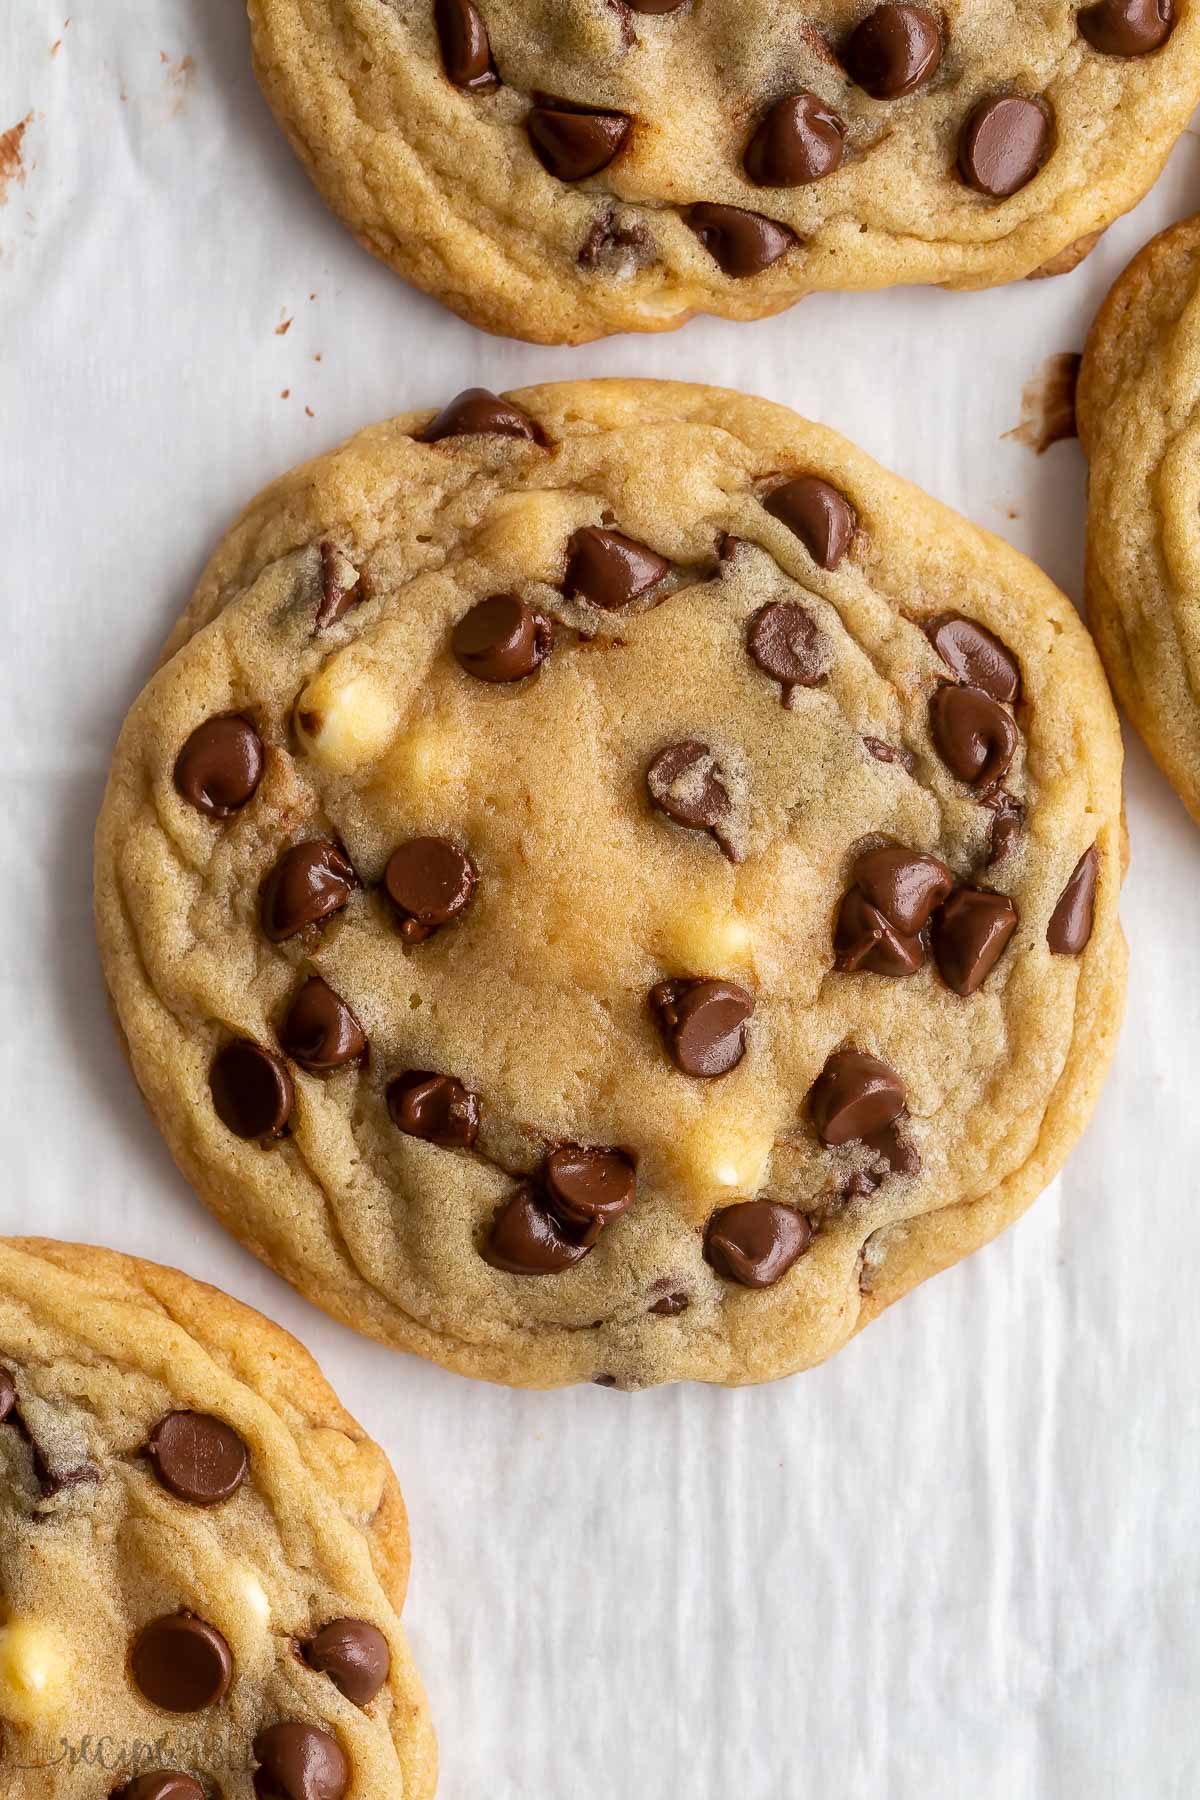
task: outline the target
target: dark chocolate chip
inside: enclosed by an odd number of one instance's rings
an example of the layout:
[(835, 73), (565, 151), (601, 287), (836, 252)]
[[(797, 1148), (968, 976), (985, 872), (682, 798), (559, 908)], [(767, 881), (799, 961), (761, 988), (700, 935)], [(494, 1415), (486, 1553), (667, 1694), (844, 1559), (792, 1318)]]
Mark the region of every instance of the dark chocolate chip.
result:
[(475, 603), (454, 627), (451, 640), (454, 654), (464, 670), (477, 679), (492, 683), (512, 683), (533, 674), (549, 654), (553, 640), (553, 622), (515, 595), (495, 595)]
[(593, 1232), (621, 1216), (633, 1203), (636, 1193), (636, 1172), (633, 1160), (627, 1152), (619, 1149), (566, 1145), (556, 1149), (547, 1157), (544, 1170), (545, 1191), (550, 1206), (560, 1221), (568, 1227)]
[[(433, 930), (456, 919), (469, 904), (478, 878), (469, 857), (445, 838), (421, 837), (407, 841), (393, 852), (384, 871), (384, 886), (395, 909), (402, 919), (402, 935), (419, 942)], [(411, 923), (416, 929), (405, 934), (404, 926)]]
[(592, 111), (566, 110), (558, 107), (534, 106), (526, 121), (530, 140), (537, 158), (551, 175), (564, 182), (576, 182), (596, 174), (608, 166), (620, 151), (629, 133), (631, 121), (625, 114), (600, 110)]
[(264, 765), (263, 746), (256, 730), (246, 719), (235, 714), (211, 717), (192, 731), (179, 753), (174, 766), (174, 784), (179, 794), (200, 812), (213, 819), (225, 819), (248, 803), (259, 785)]
[(704, 1242), (704, 1256), (718, 1274), (747, 1288), (762, 1289), (772, 1286), (790, 1269), (812, 1242), (813, 1228), (808, 1218), (794, 1209), (769, 1200), (759, 1199), (733, 1204), (714, 1213), (708, 1221)]
[(455, 1077), (434, 1072), (409, 1070), (389, 1083), (386, 1094), (387, 1107), (393, 1121), (405, 1134), (440, 1145), (470, 1149), (475, 1145), (479, 1121), (479, 1104), (477, 1096), (467, 1090), (462, 1082)]
[(1003, 791), (986, 798), (983, 802), (994, 814), (989, 836), (989, 847), (987, 866), (993, 866), (1012, 853), (1022, 834), (1025, 810), (1022, 804), (1015, 796)]
[(771, 602), (760, 609), (752, 618), (747, 637), (747, 651), (760, 669), (781, 684), (784, 706), (791, 706), (794, 690), (799, 687), (815, 687), (826, 679), (831, 662), (831, 648), (828, 640), (807, 608), (791, 602)]
[(321, 922), (346, 906), (359, 884), (345, 851), (328, 839), (313, 839), (295, 845), (282, 856), (264, 880), (260, 892), (260, 919), (264, 933), (271, 942), (282, 942), (308, 926)]
[(1020, 691), (1020, 669), (1016, 658), (1002, 641), (977, 622), (958, 614), (945, 614), (934, 619), (925, 628), (934, 649), (960, 682), (981, 689), (993, 699), (1004, 704), (1014, 704)]
[(904, 1109), (906, 1094), (903, 1081), (887, 1063), (852, 1047), (832, 1054), (808, 1094), (809, 1112), (821, 1141), (828, 1146), (839, 1146), (867, 1136), (891, 1124)]
[(160, 1770), (139, 1775), (117, 1791), (114, 1800), (205, 1800), (204, 1790), (196, 1779), (182, 1772)]
[(819, 567), (828, 571), (836, 569), (850, 544), (857, 524), (855, 511), (844, 494), (827, 482), (817, 477), (803, 476), (782, 484), (763, 498), (764, 509), (787, 526), (800, 540)]
[(695, 740), (685, 740), (665, 747), (650, 763), (646, 777), (647, 789), (652, 802), (676, 822), (689, 828), (712, 832), (732, 860), (739, 860), (730, 850), (722, 836), (721, 829), (728, 820), (732, 809), (722, 770), (707, 745)]
[(245, 1039), (231, 1042), (219, 1050), (210, 1068), (209, 1081), (214, 1107), (223, 1124), (237, 1136), (247, 1139), (279, 1135), (287, 1125), (294, 1102), (293, 1082), (282, 1060), (252, 1041)]
[(909, 1175), (919, 1172), (921, 1165), (920, 1157), (914, 1146), (901, 1136), (896, 1121), (864, 1134), (862, 1141), (874, 1154), (885, 1171)]
[(841, 58), (851, 79), (875, 99), (890, 100), (907, 95), (932, 78), (940, 65), (943, 51), (942, 31), (937, 17), (926, 8), (908, 4), (882, 4), (866, 16), (852, 32)]
[(650, 15), (663, 15), (678, 10), (685, 4), (687, 0), (624, 0), (625, 4), (633, 11), (639, 14)]
[(964, 997), (974, 994), (994, 968), (1017, 927), (1018, 917), (1015, 906), (1007, 896), (969, 888), (959, 888), (948, 899), (935, 918), (932, 931), (932, 944), (935, 961), (943, 980), (954, 992)]
[(868, 902), (859, 888), (850, 888), (843, 899), (834, 936), (835, 967), (844, 972), (866, 971), (893, 978), (907, 977), (919, 971), (924, 962), (924, 946), (920, 935), (900, 933), (879, 910)]
[(837, 170), (843, 161), (846, 125), (839, 115), (812, 93), (804, 92), (779, 99), (763, 119), (748, 144), (743, 160), (747, 175), (758, 187), (787, 188), (819, 181)]
[(1007, 712), (979, 687), (941, 685), (934, 691), (929, 709), (931, 735), (935, 746), (947, 768), (958, 779), (975, 788), (988, 788), (1000, 781), (1009, 769), (1018, 743), (1016, 727)]
[(275, 1724), (259, 1732), (253, 1742), (253, 1753), (260, 1766), (254, 1776), (254, 1791), (259, 1800), (343, 1800), (351, 1785), (351, 1765), (339, 1743), (329, 1732), (307, 1723), (288, 1721)]
[(212, 1626), (190, 1614), (184, 1613), (157, 1618), (142, 1628), (132, 1646), (130, 1667), (135, 1683), (145, 1698), (160, 1709), (174, 1713), (192, 1713), (216, 1704), (225, 1696), (232, 1678), (232, 1657), (224, 1637)]
[(488, 36), (479, 8), (470, 0), (435, 0), (434, 17), (445, 73), (453, 85), (471, 92), (485, 91), (498, 85), (498, 77), (493, 64)]
[(745, 279), (762, 273), (786, 254), (797, 242), (796, 234), (787, 226), (749, 210), (718, 203), (699, 203), (688, 208), (685, 214), (686, 222), (726, 276), (736, 279)]
[(682, 1292), (666, 1293), (651, 1304), (648, 1309), (651, 1314), (661, 1317), (676, 1317), (686, 1311), (690, 1304), (689, 1296)]
[(913, 759), (910, 753), (873, 736), (864, 736), (863, 742), (870, 755), (876, 760), (888, 764), (898, 765), (911, 772), (913, 765)]
[(365, 1707), (373, 1700), (387, 1681), (390, 1670), (390, 1649), (386, 1639), (377, 1627), (363, 1620), (340, 1618), (325, 1626), (304, 1648), (305, 1660), (318, 1672), (328, 1675), (340, 1692), (356, 1706)]
[(1047, 931), (1047, 941), (1052, 952), (1061, 955), (1078, 955), (1087, 947), (1093, 928), (1095, 894), (1099, 870), (1098, 852), (1094, 844), (1079, 860), (1053, 912)]
[(146, 1453), (159, 1483), (177, 1497), (192, 1504), (207, 1507), (229, 1499), (241, 1487), (248, 1471), (248, 1453), (242, 1439), (234, 1429), (215, 1416), (181, 1409), (163, 1416), (146, 1444)]
[(13, 1413), (17, 1400), (17, 1391), (15, 1381), (10, 1371), (0, 1366), (0, 1422), (7, 1421)]
[(636, 218), (624, 218), (611, 208), (594, 220), (580, 248), (577, 259), (581, 267), (590, 270), (630, 270), (643, 266), (654, 259), (656, 246), (652, 232)]
[(853, 866), (853, 878), (869, 903), (880, 911), (897, 930), (906, 934), (919, 933), (929, 921), (934, 911), (952, 891), (953, 879), (950, 870), (939, 858), (898, 845), (888, 844), (864, 852), (857, 857)]
[(364, 1061), (368, 1048), (366, 1034), (351, 1008), (320, 976), (311, 976), (301, 985), (291, 1001), (280, 1032), (280, 1042), (287, 1055), (309, 1072), (321, 1074)]
[(583, 599), (605, 610), (621, 609), (653, 588), (669, 571), (669, 562), (656, 553), (619, 532), (588, 526), (575, 532), (569, 542), (564, 590), (568, 597)]
[(1098, 4), (1085, 5), (1078, 14), (1077, 21), (1080, 32), (1092, 47), (1108, 55), (1124, 57), (1138, 57), (1159, 49), (1171, 35), (1177, 16), (1174, 0), (1099, 0)]
[(1006, 95), (982, 101), (971, 114), (960, 135), (958, 159), (963, 179), (979, 192), (993, 198), (1007, 198), (1026, 186), (1038, 173), (1050, 154), (1053, 116), (1046, 102), (1015, 95)]
[(519, 1188), (497, 1213), (482, 1252), (486, 1261), (501, 1271), (517, 1275), (538, 1276), (563, 1272), (581, 1261), (589, 1252), (591, 1245), (569, 1234), (537, 1196), (532, 1184), (526, 1183)]
[(421, 441), (431, 443), (458, 436), (485, 435), (500, 435), (542, 442), (542, 434), (532, 418), (512, 403), (481, 387), (474, 387), (462, 391), (435, 415), (420, 435)]
[(358, 572), (344, 555), (330, 542), (322, 542), (320, 546), (321, 572), (321, 595), (315, 617), (315, 629), (319, 632), (329, 629), (340, 621), (363, 597), (363, 583)]
[(678, 1068), (687, 1075), (708, 1080), (726, 1074), (741, 1061), (745, 1053), (745, 1027), (754, 1010), (754, 999), (741, 985), (702, 977), (659, 981), (651, 991), (650, 1001), (667, 1051)]

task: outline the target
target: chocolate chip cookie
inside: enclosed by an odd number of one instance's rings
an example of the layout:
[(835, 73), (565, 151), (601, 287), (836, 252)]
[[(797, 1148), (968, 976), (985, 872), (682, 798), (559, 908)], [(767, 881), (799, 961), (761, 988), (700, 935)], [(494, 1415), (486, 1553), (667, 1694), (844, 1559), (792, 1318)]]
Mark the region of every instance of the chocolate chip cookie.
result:
[(1080, 436), (1089, 460), (1087, 591), (1090, 622), (1116, 695), (1193, 817), (1200, 823), (1200, 483), (1196, 475), (1200, 437), (1200, 216), (1175, 225), (1148, 244), (1117, 281), (1091, 329), (1076, 394)]
[(761, 1380), (819, 1361), (903, 1290), (992, 1236), (1044, 1187), (1084, 1123), (1109, 1059), (1121, 1003), (1120, 735), (1092, 644), (1069, 604), (1031, 564), (821, 429), (763, 401), (699, 386), (614, 380), (458, 396), (441, 410), (379, 425), (269, 488), (226, 538), (121, 738), (98, 832), (97, 909), (104, 964), (135, 1072), (181, 1166), (227, 1226), (308, 1295), (358, 1329), (471, 1374), (522, 1384)]
[(937, 6), (825, 0), (785, 6), (740, 0), (249, 0), (256, 70), (273, 110), (326, 200), (365, 246), (474, 324), (537, 342), (579, 342), (613, 332), (671, 330), (697, 311), (748, 319), (780, 311), (812, 291), (928, 282), (969, 289), (1071, 268), (1105, 227), (1146, 192), (1200, 97), (1200, 0), (1060, 0), (1040, 5), (948, 0)]
[(0, 1531), (3, 1577), (0, 1611), (0, 1785), (7, 1800), (294, 1800), (336, 1800), (354, 1795), (425, 1800), (435, 1789), (435, 1754), (425, 1700), (399, 1624), (409, 1561), (403, 1502), (385, 1457), (343, 1409), (302, 1346), (262, 1316), (180, 1273), (102, 1250), (33, 1239), (0, 1240)]

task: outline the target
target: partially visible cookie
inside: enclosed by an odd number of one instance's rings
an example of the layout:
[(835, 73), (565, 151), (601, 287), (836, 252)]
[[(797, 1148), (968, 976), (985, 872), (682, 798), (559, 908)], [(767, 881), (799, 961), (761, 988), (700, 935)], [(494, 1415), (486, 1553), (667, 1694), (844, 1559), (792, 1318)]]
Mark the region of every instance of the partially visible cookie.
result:
[(697, 311), (749, 319), (780, 311), (814, 290), (929, 283), (969, 289), (1071, 268), (1099, 232), (1146, 192), (1200, 97), (1200, 0), (944, 0), (940, 5), (811, 0), (798, 7), (771, 0), (249, 0), (255, 67), (271, 107), (324, 197), (365, 246), (474, 324), (538, 342), (578, 342), (616, 331), (673, 329)]
[(1087, 582), (1089, 620), (1115, 693), (1194, 818), (1200, 823), (1200, 221), (1200, 215), (1170, 227), (1142, 250), (1114, 285), (1089, 334), (1077, 387), (1079, 435), (1089, 460)]
[(6, 1800), (251, 1800), (428, 1800), (435, 1787), (435, 1753), (425, 1700), (399, 1623), (409, 1563), (402, 1497), (383, 1454), (344, 1410), (301, 1345), (257, 1313), (175, 1271), (95, 1248), (11, 1238), (0, 1243), (0, 1785)]

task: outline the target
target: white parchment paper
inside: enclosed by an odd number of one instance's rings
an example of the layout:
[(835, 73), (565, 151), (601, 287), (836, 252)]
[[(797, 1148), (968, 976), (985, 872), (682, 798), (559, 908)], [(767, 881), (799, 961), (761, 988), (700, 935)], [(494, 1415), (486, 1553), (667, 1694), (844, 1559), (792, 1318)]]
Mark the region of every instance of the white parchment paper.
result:
[(494, 387), (585, 374), (665, 375), (748, 388), (836, 426), (882, 460), (1030, 553), (1079, 599), (1085, 468), (1073, 442), (1040, 457), (1002, 435), (1020, 419), (1022, 385), (1051, 353), (1076, 349), (1110, 280), (1154, 230), (1200, 205), (1200, 137), (1185, 135), (1157, 189), (1072, 277), (967, 297), (931, 291), (815, 298), (759, 326), (696, 321), (678, 335), (551, 351), (488, 339), (403, 287), (328, 217), (270, 120), (252, 79), (240, 0), (0, 0), (0, 133), (29, 121), (0, 163), (0, 960), (0, 1228), (95, 1241), (175, 1264), (225, 1287), (295, 1330), (394, 1460), (411, 1508), (415, 1571), (407, 1620), (436, 1711), (446, 1800), (958, 1800), (1189, 1800), (1200, 1794), (1197, 1490), (1200, 1485), (1200, 936), (1196, 930), (1200, 834), (1131, 738), (1127, 803), (1133, 859), (1122, 908), (1133, 957), (1125, 1036), (1095, 1120), (1060, 1181), (1000, 1243), (919, 1291), (822, 1370), (765, 1389), (521, 1394), (472, 1384), (359, 1340), (296, 1297), (213, 1224), (175, 1171), (135, 1091), (107, 1019), (90, 923), (91, 833), (117, 726), (225, 523), (269, 477), (372, 420), (481, 382)]

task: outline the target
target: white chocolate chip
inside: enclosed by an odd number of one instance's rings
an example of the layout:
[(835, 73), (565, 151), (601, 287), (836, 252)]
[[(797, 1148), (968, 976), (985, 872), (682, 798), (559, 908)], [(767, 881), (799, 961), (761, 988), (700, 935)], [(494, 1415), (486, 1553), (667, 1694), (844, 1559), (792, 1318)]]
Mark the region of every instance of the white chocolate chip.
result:
[(306, 752), (325, 767), (345, 774), (379, 758), (393, 740), (399, 723), (393, 698), (375, 678), (338, 657), (301, 693), (294, 712), (297, 736)]
[(0, 1629), (0, 1715), (20, 1724), (37, 1723), (58, 1706), (66, 1686), (69, 1664), (67, 1647), (55, 1631), (35, 1621), (14, 1620)]
[(562, 578), (564, 546), (576, 528), (592, 521), (594, 514), (576, 498), (554, 491), (516, 491), (498, 497), (491, 505), (475, 533), (470, 549), (507, 580), (558, 582)]
[(271, 1613), (270, 1602), (265, 1590), (255, 1573), (243, 1565), (236, 1568), (234, 1572), (234, 1579), (248, 1612), (264, 1627), (269, 1624)]
[(728, 1119), (702, 1119), (692, 1128), (680, 1148), (688, 1181), (705, 1193), (721, 1190), (746, 1197), (753, 1197), (762, 1185), (773, 1146), (773, 1134), (760, 1127), (743, 1125)]
[(454, 760), (452, 746), (445, 734), (432, 727), (420, 727), (395, 743), (388, 757), (380, 779), (395, 792), (428, 791), (452, 778)]
[(743, 968), (753, 962), (753, 940), (751, 930), (738, 915), (726, 908), (700, 901), (689, 910), (681, 910), (667, 925), (665, 934), (667, 951), (688, 969), (717, 975), (733, 967)]

